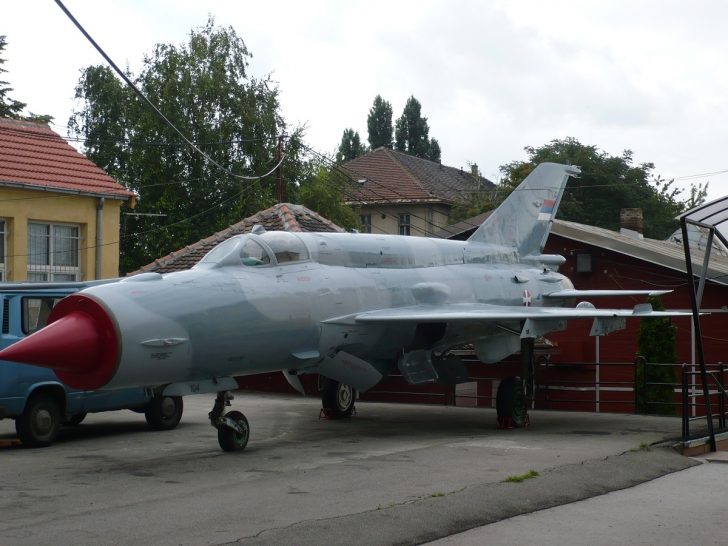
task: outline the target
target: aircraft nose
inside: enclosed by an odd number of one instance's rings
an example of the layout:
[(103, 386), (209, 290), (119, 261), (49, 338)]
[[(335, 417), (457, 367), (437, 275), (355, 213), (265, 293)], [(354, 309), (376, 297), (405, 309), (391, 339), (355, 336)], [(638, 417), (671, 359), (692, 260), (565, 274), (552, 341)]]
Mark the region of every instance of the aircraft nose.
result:
[(114, 375), (118, 366), (119, 358), (119, 338), (115, 325), (108, 312), (95, 300), (85, 295), (75, 294), (62, 299), (53, 309), (47, 326), (1, 351), (0, 359), (36, 365), (53, 369), (56, 375), (61, 381), (74, 388), (86, 390), (94, 390), (106, 385)]

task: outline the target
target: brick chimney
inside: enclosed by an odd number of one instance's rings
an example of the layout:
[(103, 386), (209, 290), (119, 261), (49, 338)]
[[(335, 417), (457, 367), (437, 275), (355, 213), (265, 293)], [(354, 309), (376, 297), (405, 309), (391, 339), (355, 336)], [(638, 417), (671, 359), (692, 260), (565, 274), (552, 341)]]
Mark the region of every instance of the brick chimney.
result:
[(620, 234), (637, 239), (643, 239), (643, 228), (644, 224), (643, 217), (643, 213), (641, 208), (625, 208), (620, 210)]

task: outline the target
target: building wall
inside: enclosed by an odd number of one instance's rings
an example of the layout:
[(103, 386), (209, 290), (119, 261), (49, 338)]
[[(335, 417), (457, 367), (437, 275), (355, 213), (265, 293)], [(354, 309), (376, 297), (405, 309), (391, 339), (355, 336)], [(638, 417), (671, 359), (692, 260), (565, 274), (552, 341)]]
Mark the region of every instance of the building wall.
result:
[[(95, 278), (96, 253), (96, 209), (98, 202), (98, 197), (75, 195), (13, 188), (0, 187), (0, 219), (6, 220), (6, 249), (5, 280), (18, 281), (27, 280), (28, 252), (28, 222), (33, 221), (76, 225), (80, 227), (79, 256), (80, 280), (91, 280)], [(103, 216), (103, 237), (101, 278), (117, 277), (119, 273), (119, 225), (121, 200), (105, 198)]]
[(442, 204), (390, 204), (388, 205), (376, 205), (359, 207), (357, 213), (357, 221), (360, 215), (371, 214), (372, 234), (399, 234), (399, 214), (410, 214), (410, 236), (429, 236), (449, 224), (449, 207)]
[[(667, 309), (683, 309), (689, 311), (691, 307), (690, 295), (685, 274), (648, 262), (551, 234), (544, 252), (563, 255), (566, 259), (559, 271), (569, 277), (577, 289), (668, 289), (673, 291), (661, 297), (663, 304)], [(571, 321), (567, 331), (547, 335), (559, 343), (560, 361), (595, 362), (596, 344), (594, 337), (588, 337), (591, 321)], [(706, 362), (713, 363), (726, 362), (728, 353), (728, 315), (718, 312), (701, 317)], [(604, 362), (630, 362), (634, 360), (637, 350), (638, 320), (627, 320), (627, 329), (608, 335), (600, 340), (600, 360)], [(671, 319), (678, 329), (677, 336), (678, 362), (690, 363), (692, 359), (691, 340), (691, 317), (675, 317)], [(707, 283), (702, 304), (702, 309), (720, 309), (728, 306), (728, 287)], [(644, 297), (624, 297), (620, 298), (599, 298), (592, 302), (598, 307), (621, 308), (631, 308), (646, 301)], [(592, 264), (592, 273), (578, 273), (576, 261), (579, 253), (591, 254)]]

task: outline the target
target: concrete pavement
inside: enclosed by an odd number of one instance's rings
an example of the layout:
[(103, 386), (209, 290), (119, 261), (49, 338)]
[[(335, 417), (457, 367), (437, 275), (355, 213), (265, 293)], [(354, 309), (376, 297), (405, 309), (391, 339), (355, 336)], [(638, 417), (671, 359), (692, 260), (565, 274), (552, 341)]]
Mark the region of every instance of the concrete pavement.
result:
[[(143, 417), (127, 411), (92, 415), (78, 428), (65, 430), (60, 442), (50, 448), (29, 450), (13, 447), (1, 448), (0, 544), (124, 544), (138, 542), (161, 544), (322, 544), (419, 544), (502, 519), (627, 487), (696, 464), (667, 449), (645, 447), (678, 435), (681, 423), (676, 418), (556, 412), (534, 412), (528, 429), (496, 430), (494, 410), (371, 403), (358, 403), (358, 416), (344, 421), (318, 420), (319, 400), (294, 396), (245, 394), (233, 401), (233, 409), (243, 410), (251, 424), (251, 441), (244, 453), (222, 453), (205, 415), (212, 408), (212, 395), (185, 397), (185, 415), (177, 430), (159, 433), (147, 431)], [(540, 476), (522, 483), (509, 483), (502, 480), (536, 470)], [(12, 438), (12, 421), (0, 421), (0, 440)]]
[(659, 544), (664, 546), (698, 544), (705, 546), (726, 544), (728, 537), (728, 498), (726, 494), (728, 467), (720, 464), (706, 463), (627, 489), (613, 492), (586, 500), (518, 516), (429, 543), (432, 546), (478, 546), (483, 544), (516, 546), (538, 544), (544, 546), (580, 546), (584, 544), (610, 546), (622, 544)]

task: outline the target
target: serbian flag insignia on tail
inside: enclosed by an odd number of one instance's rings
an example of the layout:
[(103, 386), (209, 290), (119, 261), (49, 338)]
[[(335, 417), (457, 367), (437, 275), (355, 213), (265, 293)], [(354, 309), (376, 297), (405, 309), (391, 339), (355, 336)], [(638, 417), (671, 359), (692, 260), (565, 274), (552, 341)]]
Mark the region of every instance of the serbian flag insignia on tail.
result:
[(543, 203), (539, 212), (538, 216), (538, 220), (550, 220), (553, 214), (555, 203), (555, 199), (546, 199)]

